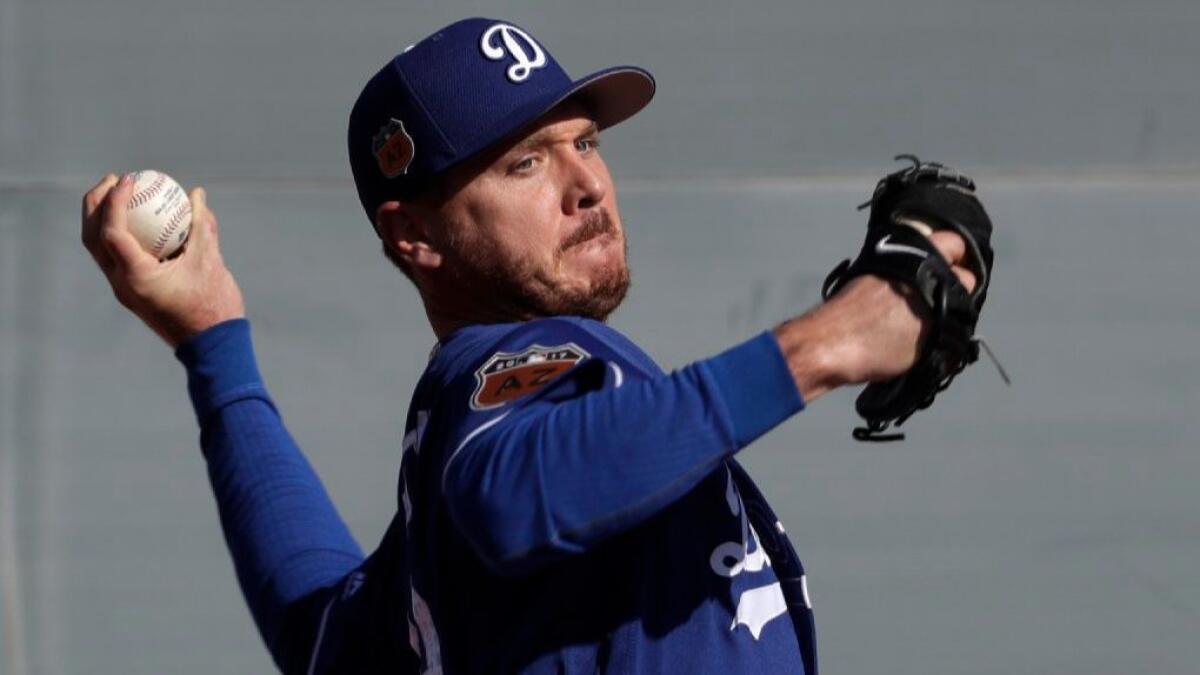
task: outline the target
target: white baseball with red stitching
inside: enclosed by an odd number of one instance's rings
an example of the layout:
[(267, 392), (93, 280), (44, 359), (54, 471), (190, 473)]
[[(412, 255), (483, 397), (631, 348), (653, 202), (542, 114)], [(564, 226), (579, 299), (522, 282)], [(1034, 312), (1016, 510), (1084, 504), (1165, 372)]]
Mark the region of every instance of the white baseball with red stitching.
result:
[(190, 229), (192, 210), (188, 195), (176, 181), (166, 174), (151, 169), (132, 173), (136, 185), (128, 206), (128, 224), (133, 234), (143, 248), (161, 260), (171, 256), (186, 242)]

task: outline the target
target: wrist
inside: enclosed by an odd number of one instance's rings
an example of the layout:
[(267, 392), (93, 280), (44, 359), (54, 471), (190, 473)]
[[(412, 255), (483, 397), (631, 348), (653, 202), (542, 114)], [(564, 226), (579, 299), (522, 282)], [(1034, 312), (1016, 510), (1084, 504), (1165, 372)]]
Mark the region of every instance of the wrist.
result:
[(190, 340), (216, 326), (229, 321), (246, 318), (244, 311), (240, 312), (224, 311), (226, 312), (206, 312), (181, 320), (173, 316), (166, 316), (145, 322), (173, 349), (177, 349), (182, 345)]
[(191, 317), (187, 324), (181, 326), (175, 336), (175, 340), (171, 345), (176, 348), (180, 345), (220, 325), (233, 321), (246, 319), (245, 312), (240, 309), (236, 311), (230, 310), (203, 312), (196, 316)]
[(783, 323), (773, 331), (786, 361), (797, 389), (804, 401), (809, 404), (817, 398), (849, 381), (840, 367), (847, 361), (841, 353), (845, 348), (845, 343), (829, 331), (829, 323), (820, 321), (819, 315), (821, 307), (813, 311)]
[(215, 326), (229, 321), (246, 318), (246, 314), (240, 292), (235, 286), (207, 292), (203, 297), (198, 294), (188, 297), (186, 303), (175, 303), (154, 309), (145, 322), (168, 343), (173, 349)]

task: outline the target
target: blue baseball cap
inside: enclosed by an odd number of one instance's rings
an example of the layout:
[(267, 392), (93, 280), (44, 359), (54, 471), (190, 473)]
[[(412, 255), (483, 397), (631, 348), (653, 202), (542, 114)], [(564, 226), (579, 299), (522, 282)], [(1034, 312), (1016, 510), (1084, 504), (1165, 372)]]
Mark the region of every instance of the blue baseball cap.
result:
[(518, 25), (494, 19), (469, 18), (450, 25), (399, 53), (366, 83), (351, 112), (348, 133), (349, 159), (360, 200), (373, 226), (377, 207), (386, 201), (413, 196), (434, 177), (509, 138), (569, 98), (583, 103), (601, 129), (617, 124), (641, 110), (653, 97), (656, 83), (648, 71), (632, 66), (611, 67), (573, 81), (540, 43)]

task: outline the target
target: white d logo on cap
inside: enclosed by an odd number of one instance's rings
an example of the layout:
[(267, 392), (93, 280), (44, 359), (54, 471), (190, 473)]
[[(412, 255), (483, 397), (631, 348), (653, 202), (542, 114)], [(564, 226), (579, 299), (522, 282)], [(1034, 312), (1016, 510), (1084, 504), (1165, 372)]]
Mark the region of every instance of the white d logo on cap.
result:
[[(506, 70), (507, 78), (516, 84), (526, 80), (533, 70), (545, 66), (547, 61), (544, 51), (528, 34), (512, 25), (500, 23), (492, 26), (482, 35), (480, 47), (483, 53), (489, 60), (502, 60), (507, 53), (517, 62)], [(492, 39), (496, 32), (500, 34), (502, 45), (492, 45)]]

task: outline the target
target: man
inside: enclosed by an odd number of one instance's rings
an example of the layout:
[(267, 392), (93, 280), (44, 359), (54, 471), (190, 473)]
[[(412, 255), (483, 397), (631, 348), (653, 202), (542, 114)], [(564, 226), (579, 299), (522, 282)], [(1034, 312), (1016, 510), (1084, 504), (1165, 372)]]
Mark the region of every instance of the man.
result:
[[(121, 301), (172, 346), (185, 366), (222, 522), (246, 600), (276, 663), (286, 672), (565, 673), (816, 673), (814, 634), (803, 570), (771, 509), (732, 455), (836, 386), (891, 379), (914, 364), (924, 324), (902, 289), (871, 275), (850, 282), (824, 305), (716, 356), (666, 375), (635, 344), (602, 323), (629, 287), (624, 229), (612, 180), (598, 149), (598, 132), (634, 114), (653, 96), (654, 82), (642, 69), (621, 66), (572, 82), (538, 41), (511, 23), (471, 18), (447, 27), (399, 54), (368, 82), (351, 113), (348, 142), (358, 194), (389, 258), (414, 282), (439, 342), (412, 399), (403, 444), (398, 513), (377, 551), (365, 559), (283, 426), (257, 373), (239, 288), (220, 258), (216, 220), (199, 188), (193, 190), (194, 232), (182, 257), (161, 264), (137, 247), (124, 220), (131, 182), (109, 175), (84, 197), (83, 240)], [(963, 259), (963, 242), (954, 234), (934, 233), (934, 242), (949, 262)], [(953, 268), (969, 287), (970, 272)]]

